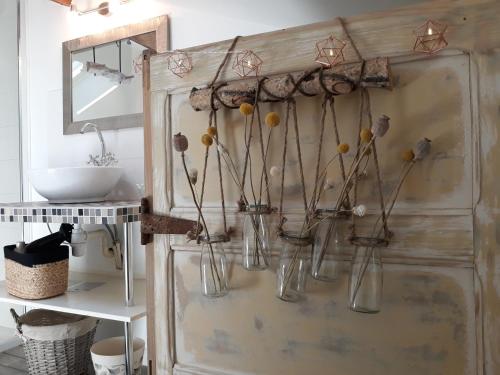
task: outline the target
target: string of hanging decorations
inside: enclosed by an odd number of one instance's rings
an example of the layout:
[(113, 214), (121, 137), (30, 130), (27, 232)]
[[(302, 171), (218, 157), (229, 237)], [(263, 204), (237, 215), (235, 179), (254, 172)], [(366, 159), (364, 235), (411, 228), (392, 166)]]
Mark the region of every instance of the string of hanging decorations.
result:
[[(204, 55), (211, 54), (236, 55), (232, 68), (233, 72), (240, 77), (258, 76), (264, 62), (257, 53), (251, 50), (228, 51), (194, 51), (188, 52), (180, 50), (167, 51), (167, 66), (170, 71), (181, 79), (193, 69), (193, 65), (191, 55), (195, 55), (199, 54)], [(415, 40), (413, 51), (419, 53), (423, 53), (431, 55), (437, 53), (448, 45), (445, 35), (447, 28), (446, 24), (430, 19), (414, 30)], [(344, 50), (347, 45), (347, 41), (340, 39), (333, 35), (331, 35), (325, 39), (318, 41), (315, 46), (315, 56), (314, 61), (322, 66), (329, 68), (341, 64), (345, 63)], [(351, 40), (352, 47), (354, 45)]]
[[(292, 302), (300, 300), (305, 292), (306, 272), (319, 281), (332, 281), (338, 278), (345, 254), (352, 254), (349, 288), (349, 306), (353, 311), (374, 313), (380, 310), (382, 287), (382, 266), (381, 249), (389, 245), (393, 235), (389, 227), (389, 219), (403, 184), (413, 167), (430, 153), (431, 141), (425, 137), (401, 155), (401, 169), (396, 183), (389, 192), (385, 191), (378, 146), (380, 141), (391, 128), (389, 116), (382, 115), (374, 122), (369, 87), (388, 87), (391, 83), (387, 57), (365, 60), (351, 38), (343, 22), (339, 18), (346, 40), (330, 37), (317, 43), (315, 59), (319, 67), (309, 71), (269, 78), (257, 76), (263, 61), (253, 52), (235, 50), (239, 37), (234, 38), (208, 87), (201, 89), (193, 88), (189, 97), (192, 108), (197, 111), (209, 110), (207, 131), (200, 138), (205, 149), (200, 191), (197, 168), (189, 169), (186, 157), (188, 138), (180, 133), (173, 137), (174, 149), (180, 153), (183, 168), (198, 214), (198, 229), (187, 237), (202, 245), (200, 267), (202, 294), (208, 297), (221, 297), (229, 292), (228, 269), (223, 244), (232, 240), (234, 229), (227, 226), (225, 194), (222, 169), (232, 181), (239, 192), (238, 211), (243, 217), (242, 265), (245, 270), (254, 271), (269, 269), (271, 262), (271, 239), (275, 233), (283, 242), (278, 269), (276, 295), (282, 300)], [(322, 95), (319, 135), (315, 147), (313, 178), (307, 185), (296, 98), (300, 96)], [(350, 93), (360, 88), (360, 102), (356, 141), (349, 159), (345, 158), (351, 149), (339, 129), (335, 105), (336, 96)], [(211, 233), (203, 214), (207, 167), (211, 155), (215, 158), (221, 203), (222, 233)], [(220, 108), (238, 109), (243, 117), (243, 157), (241, 161), (232, 154), (218, 127), (218, 112)], [(298, 227), (288, 222), (285, 208), (286, 180), (292, 167), (300, 180), (296, 189), (303, 207), (303, 217)], [(368, 231), (360, 229), (359, 222), (367, 212), (366, 205), (360, 199), (358, 187), (364, 183), (369, 169), (373, 169), (374, 193), (377, 203), (375, 220)], [(427, 53), (443, 46), (445, 28), (433, 22), (425, 24), (432, 30), (425, 35), (417, 34), (419, 41), (414, 47)], [(241, 83), (217, 83), (220, 74), (232, 54), (238, 55), (231, 66), (237, 75), (242, 77), (253, 75), (257, 78)], [(279, 148), (280, 165), (270, 165), (269, 153), (273, 136), (281, 128)], [(186, 74), (192, 67), (188, 54), (183, 53), (181, 62), (174, 60), (174, 55), (168, 55), (178, 75)], [(263, 102), (274, 102), (282, 106), (284, 122), (275, 110), (263, 115), (260, 107)], [(324, 142), (331, 123), (335, 146), (330, 153)], [(345, 48), (352, 48), (359, 61), (345, 64), (344, 57)], [(340, 172), (341, 179), (337, 184), (327, 177), (332, 167)], [(338, 194), (333, 200), (324, 196), (334, 185)], [(270, 189), (273, 185), (279, 193), (279, 200), (272, 200)], [(272, 229), (270, 216), (277, 212), (277, 225)], [(251, 144), (257, 144), (257, 152), (251, 152)], [(290, 154), (296, 161), (289, 163)]]

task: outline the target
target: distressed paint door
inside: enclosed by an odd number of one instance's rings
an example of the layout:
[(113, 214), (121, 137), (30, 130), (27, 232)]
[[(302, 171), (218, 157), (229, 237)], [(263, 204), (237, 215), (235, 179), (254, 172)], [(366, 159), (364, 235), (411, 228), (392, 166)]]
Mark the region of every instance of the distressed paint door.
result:
[[(274, 296), (276, 280), (274, 269), (251, 273), (240, 268), (241, 216), (235, 212), (238, 193), (228, 175), (224, 175), (229, 224), (235, 228), (235, 238), (225, 247), (230, 263), (230, 294), (223, 298), (212, 300), (201, 297), (199, 271), (200, 248), (179, 236), (156, 235), (154, 247), (154, 301), (149, 300), (149, 308), (155, 317), (156, 373), (199, 374), (419, 374), (496, 374), (500, 369), (494, 356), (498, 351), (498, 335), (489, 331), (496, 327), (494, 315), (498, 308), (494, 270), (496, 241), (493, 220), (498, 214), (496, 192), (483, 183), (500, 186), (491, 173), (484, 173), (483, 162), (494, 165), (497, 113), (494, 104), (498, 94), (498, 54), (486, 48), (498, 45), (498, 28), (486, 15), (500, 9), (494, 2), (465, 1), (459, 4), (439, 3), (349, 20), (348, 29), (365, 57), (390, 56), (394, 79), (394, 90), (371, 89), (373, 116), (388, 114), (391, 118), (391, 131), (379, 143), (385, 192), (392, 190), (398, 176), (400, 153), (425, 136), (433, 140), (431, 157), (415, 167), (404, 186), (394, 214), (389, 223), (395, 237), (384, 253), (384, 294), (382, 311), (375, 315), (358, 314), (347, 309), (347, 278), (349, 262), (345, 262), (345, 272), (339, 281), (331, 284), (308, 280), (306, 299), (299, 303), (285, 303)], [(220, 59), (216, 57), (198, 59), (193, 55), (194, 71), (182, 80), (168, 74), (164, 57), (153, 57), (151, 63), (151, 120), (153, 163), (154, 208), (156, 212), (191, 218), (197, 218), (178, 155), (171, 148), (171, 136), (180, 131), (189, 138), (188, 164), (201, 170), (204, 150), (198, 142), (208, 123), (208, 113), (192, 111), (188, 98), (191, 87), (201, 86), (211, 80)], [(336, 21), (244, 38), (239, 46), (262, 51), (266, 75), (310, 67), (310, 43), (338, 29)], [(409, 41), (399, 35), (421, 24), (431, 14), (450, 23), (455, 33), (448, 50), (431, 58), (416, 57), (407, 50)], [(321, 101), (317, 98), (297, 98), (299, 125), (307, 182), (312, 180), (316, 155)], [(219, 110), (219, 135), (238, 162), (243, 158), (243, 120), (238, 111)], [(359, 94), (355, 92), (335, 99), (342, 139), (353, 146), (358, 122)], [(296, 155), (291, 151), (288, 156), (285, 204), (290, 225), (300, 222), (301, 199)], [(212, 153), (208, 169), (205, 202), (207, 220), (211, 233), (221, 228), (220, 202), (215, 157)], [(280, 63), (280, 48), (270, 50), (285, 39), (300, 46), (299, 52), (284, 66)], [(359, 198), (375, 212), (373, 171), (363, 183)], [(269, 165), (278, 164), (284, 135), (282, 127), (273, 137)], [(489, 38), (479, 54), (474, 32), (480, 24), (497, 38)], [(397, 30), (397, 39), (374, 46), (368, 39)], [(262, 113), (273, 110), (284, 114), (284, 106), (277, 104), (265, 104)], [(228, 41), (195, 49), (227, 50)], [(271, 198), (276, 203), (279, 192), (278, 186), (271, 186)], [(281, 244), (277, 239), (274, 243), (274, 268)], [(221, 81), (234, 79), (229, 69), (224, 69)], [(334, 191), (324, 196), (324, 206), (336, 196)], [(332, 167), (328, 174), (338, 181), (338, 172)], [(332, 133), (327, 133), (325, 144), (332, 144)], [(255, 174), (261, 169), (257, 162), (252, 166)], [(323, 160), (328, 159), (329, 147), (325, 147)], [(460, 24), (463, 18), (470, 19), (469, 24)]]

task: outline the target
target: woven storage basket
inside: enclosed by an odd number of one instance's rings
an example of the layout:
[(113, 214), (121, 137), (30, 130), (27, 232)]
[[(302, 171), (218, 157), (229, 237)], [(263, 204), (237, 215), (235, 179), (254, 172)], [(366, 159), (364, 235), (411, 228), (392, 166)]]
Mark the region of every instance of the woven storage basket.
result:
[(29, 254), (19, 254), (14, 251), (15, 246), (7, 246), (4, 248), (5, 262), (5, 273), (7, 290), (10, 294), (20, 298), (33, 300), (53, 297), (65, 293), (68, 283), (69, 250), (67, 246), (60, 246), (53, 251), (49, 252)]
[(81, 375), (94, 374), (90, 352), (93, 342), (98, 320), (94, 318), (39, 309), (32, 310), (20, 317), (11, 309), (12, 314), (16, 322), (18, 331), (24, 343), (24, 349), (30, 375)]

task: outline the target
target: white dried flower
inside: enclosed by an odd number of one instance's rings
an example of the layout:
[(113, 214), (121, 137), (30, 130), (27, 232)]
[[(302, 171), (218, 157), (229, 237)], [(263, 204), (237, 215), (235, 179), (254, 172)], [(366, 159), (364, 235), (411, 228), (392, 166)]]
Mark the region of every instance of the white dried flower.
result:
[(190, 182), (194, 185), (197, 183), (198, 175), (198, 170), (196, 168), (192, 168), (189, 172), (189, 178)]
[(431, 146), (431, 140), (425, 138), (419, 141), (418, 141), (416, 145), (414, 155), (415, 153), (414, 160), (421, 160), (427, 156), (430, 152)]
[(270, 175), (273, 177), (277, 177), (281, 175), (281, 173), (280, 169), (276, 166), (272, 166), (270, 169)]
[(366, 213), (367, 209), (366, 206), (361, 204), (362, 205), (360, 205), (353, 207), (352, 211), (354, 215), (361, 217), (363, 217)]
[(323, 188), (325, 191), (330, 190), (334, 188), (334, 183), (333, 179), (327, 178), (325, 181)]

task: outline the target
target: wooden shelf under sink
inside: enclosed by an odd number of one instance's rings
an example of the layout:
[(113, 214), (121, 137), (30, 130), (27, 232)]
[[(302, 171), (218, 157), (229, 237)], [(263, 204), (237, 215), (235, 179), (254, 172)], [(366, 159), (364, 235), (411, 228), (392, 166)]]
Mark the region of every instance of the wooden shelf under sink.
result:
[(130, 322), (146, 316), (145, 280), (135, 279), (134, 284), (135, 295), (134, 299), (135, 305), (130, 307), (124, 306), (123, 298), (124, 292), (123, 279), (118, 277), (106, 275), (74, 272), (70, 272), (68, 289), (65, 294), (52, 298), (40, 300), (27, 300), (15, 297), (7, 293), (6, 281), (0, 281), (0, 302), (4, 302), (17, 305), (63, 312), (123, 322)]

